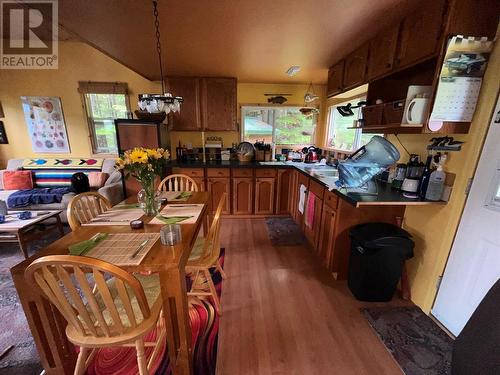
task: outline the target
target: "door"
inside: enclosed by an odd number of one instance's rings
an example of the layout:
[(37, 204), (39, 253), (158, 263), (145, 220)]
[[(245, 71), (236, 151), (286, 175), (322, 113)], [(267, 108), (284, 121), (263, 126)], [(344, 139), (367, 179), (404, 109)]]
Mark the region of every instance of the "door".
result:
[(295, 214), (294, 219), (301, 229), (303, 228), (304, 213), (302, 213), (299, 211), (300, 193), (300, 188), (302, 185), (305, 187), (306, 191), (304, 199), (304, 211), (305, 213), (305, 202), (307, 199), (307, 191), (309, 188), (309, 177), (301, 173), (297, 172), (298, 176), (297, 179), (297, 183), (295, 186), (294, 210)]
[(215, 211), (221, 197), (224, 192), (226, 193), (226, 197), (225, 202), (222, 213), (225, 214), (230, 214), (230, 178), (207, 178), (207, 189), (211, 194), (211, 201), (212, 211)]
[(332, 254), (334, 246), (335, 234), (335, 226), (336, 214), (335, 210), (326, 204), (324, 204), (323, 209), (321, 221), (321, 228), (318, 246), (319, 247), (318, 252), (321, 259), (325, 267), (331, 270), (331, 262)]
[(500, 149), (497, 144), (500, 137), (500, 100), (496, 106), (493, 117), (459, 226), (433, 309), (432, 314), (449, 330), (455, 335), (458, 335), (486, 293), (500, 277), (500, 232), (498, 228), (500, 221)]
[[(304, 234), (313, 248), (318, 254), (318, 241), (320, 232), (321, 218), (322, 212), (323, 202), (316, 194), (313, 202), (314, 206), (314, 214), (312, 218), (312, 223), (310, 223), (310, 226), (306, 225), (306, 222), (304, 222)], [(307, 202), (305, 206), (307, 213), (308, 206)], [(314, 193), (310, 190), (308, 194)]]
[(167, 80), (167, 86), (172, 94), (174, 95), (183, 97), (183, 102), (181, 106), (181, 111), (176, 113), (171, 113), (170, 118), (172, 125), (172, 130), (181, 131), (196, 131), (201, 130), (200, 101), (199, 79), (195, 77), (169, 77)]
[(266, 214), (273, 214), (274, 210), (275, 179), (276, 178), (257, 178), (255, 185), (255, 215)]
[(328, 96), (332, 96), (342, 91), (343, 84), (344, 64), (345, 60), (341, 60), (341, 61), (334, 65), (330, 67), (328, 71), (327, 94)]
[(237, 131), (236, 118), (237, 99), (236, 98), (236, 79), (232, 78), (202, 78), (201, 92), (202, 112), (202, 122), (205, 130), (218, 131)]
[(367, 43), (350, 54), (345, 60), (345, 67), (344, 71), (343, 84), (344, 88), (351, 88), (359, 85), (365, 82), (368, 54), (368, 45)]
[(369, 42), (369, 58), (367, 75), (367, 79), (370, 80), (387, 73), (392, 70), (395, 56), (399, 32), (399, 23), (397, 25), (383, 31)]
[(290, 213), (290, 200), (293, 193), (293, 170), (289, 169), (283, 170), (278, 170), (277, 195), (276, 193), (276, 206), (275, 213), (279, 215), (288, 214)]
[(429, 0), (419, 5), (420, 9), (410, 14), (404, 19), (402, 24), (398, 49), (395, 63), (397, 67), (407, 66), (434, 54), (437, 52), (437, 47), (443, 25), (444, 0)]
[(251, 215), (253, 210), (253, 178), (233, 178), (233, 215)]

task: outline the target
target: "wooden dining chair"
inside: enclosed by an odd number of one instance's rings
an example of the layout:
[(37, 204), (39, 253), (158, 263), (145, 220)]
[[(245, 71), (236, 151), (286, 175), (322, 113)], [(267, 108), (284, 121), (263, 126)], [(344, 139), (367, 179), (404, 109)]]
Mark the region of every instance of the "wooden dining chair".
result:
[(198, 186), (194, 180), (190, 177), (186, 175), (180, 174), (172, 174), (163, 179), (160, 183), (158, 187), (159, 191), (189, 191), (198, 192)]
[[(114, 265), (97, 259), (67, 255), (53, 255), (39, 258), (29, 265), (25, 272), (25, 276), (28, 282), (39, 286), (44, 295), (59, 311), (67, 321), (66, 334), (70, 342), (80, 347), (74, 374), (78, 375), (83, 374), (95, 355), (98, 348), (118, 346), (136, 346), (139, 375), (149, 374), (149, 368), (159, 353), (165, 338), (165, 325), (160, 322), (162, 303), (158, 277), (154, 275), (148, 276), (133, 275)], [(159, 330), (158, 339), (153, 342), (145, 342), (143, 337), (156, 326)], [(154, 347), (147, 363), (145, 347)]]
[[(226, 279), (227, 277), (219, 262), (220, 252), (220, 237), (221, 215), (225, 200), (225, 193), (223, 193), (219, 201), (214, 218), (206, 236), (202, 238), (197, 239), (186, 265), (186, 272), (193, 274), (193, 281), (188, 295), (193, 296), (209, 296), (213, 299), (217, 313), (221, 316), (221, 307), (218, 295), (210, 273), (210, 268), (215, 267), (220, 273), (223, 279)], [(208, 291), (205, 290), (208, 285)]]
[(88, 222), (97, 216), (103, 213), (111, 208), (111, 203), (102, 195), (96, 192), (86, 192), (77, 195), (71, 200), (68, 206), (67, 211), (68, 222), (72, 230), (75, 230), (83, 224)]

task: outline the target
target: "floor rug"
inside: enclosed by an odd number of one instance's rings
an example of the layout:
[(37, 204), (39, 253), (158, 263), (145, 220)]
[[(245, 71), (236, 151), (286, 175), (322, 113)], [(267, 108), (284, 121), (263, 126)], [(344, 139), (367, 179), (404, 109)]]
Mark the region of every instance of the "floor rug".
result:
[(417, 307), (400, 307), (396, 308), (366, 308), (362, 310), (369, 323), (374, 329), (379, 337), (406, 375), (439, 375), (450, 374), (452, 347), (453, 341), (430, 317), (426, 315)]
[(288, 246), (303, 245), (307, 243), (306, 239), (303, 234), (299, 227), (291, 217), (287, 217), (283, 218), (266, 218), (266, 222), (270, 240), (273, 246)]
[[(17, 295), (10, 272), (10, 268), (24, 260), (18, 245), (14, 243), (0, 243), (0, 353), (11, 345), (15, 345), (0, 361), (0, 375), (8, 374), (25, 375), (39, 374), (43, 369), (40, 364), (38, 355), (21, 305), (18, 299)], [(60, 237), (59, 233), (55, 231), (49, 231), (47, 236), (39, 240), (31, 242), (28, 246), (28, 252), (30, 256)]]

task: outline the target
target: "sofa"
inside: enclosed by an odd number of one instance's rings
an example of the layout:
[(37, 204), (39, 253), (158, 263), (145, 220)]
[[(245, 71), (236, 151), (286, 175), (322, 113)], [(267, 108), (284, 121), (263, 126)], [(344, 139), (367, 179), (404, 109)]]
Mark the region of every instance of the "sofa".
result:
[[(114, 205), (120, 202), (124, 199), (122, 176), (121, 172), (114, 169), (115, 159), (99, 159), (99, 168), (92, 170), (107, 173), (107, 178), (103, 186), (96, 191), (105, 197)], [(26, 165), (29, 160), (36, 162), (40, 161), (40, 163), (47, 160), (63, 162), (57, 165), (57, 171), (74, 170), (70, 163), (80, 160), (83, 161), (87, 159), (10, 159), (7, 164), (6, 169), (0, 171), (0, 200), (7, 201), (9, 196), (17, 190), (4, 190), (3, 174), (5, 170), (25, 170), (31, 169), (35, 171), (34, 167), (28, 168)], [(60, 203), (38, 204), (30, 205), (22, 208), (29, 210), (62, 210), (61, 218), (63, 222), (67, 222), (66, 210), (70, 201), (76, 194), (71, 192), (64, 194)], [(38, 186), (35, 176), (34, 187)], [(45, 171), (51, 169), (45, 166)], [(64, 163), (68, 164), (67, 169)], [(92, 161), (97, 159), (88, 159)], [(81, 169), (85, 172), (87, 170)]]

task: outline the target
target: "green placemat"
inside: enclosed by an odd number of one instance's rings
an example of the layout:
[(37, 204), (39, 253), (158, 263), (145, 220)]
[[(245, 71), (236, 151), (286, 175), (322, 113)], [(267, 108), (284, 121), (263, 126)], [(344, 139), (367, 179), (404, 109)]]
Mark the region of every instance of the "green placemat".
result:
[(69, 246), (69, 254), (71, 255), (75, 255), (82, 256), (93, 248), (99, 243), (107, 237), (109, 235), (106, 233), (98, 233), (89, 239)]
[(175, 224), (183, 221), (193, 217), (194, 216), (182, 216), (172, 217), (168, 217), (161, 215), (157, 215), (156, 218), (166, 224)]
[(131, 209), (140, 208), (140, 205), (137, 203), (133, 203), (129, 204), (119, 204), (111, 208), (114, 209)]

